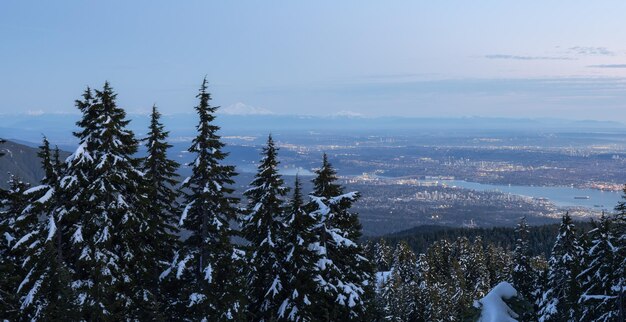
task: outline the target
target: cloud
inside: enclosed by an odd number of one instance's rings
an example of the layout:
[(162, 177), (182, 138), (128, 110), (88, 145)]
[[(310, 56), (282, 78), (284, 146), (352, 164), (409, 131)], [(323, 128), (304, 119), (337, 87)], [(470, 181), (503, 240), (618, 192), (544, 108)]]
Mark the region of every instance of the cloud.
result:
[(485, 55), (484, 58), (491, 59), (498, 59), (519, 60), (573, 60), (573, 58), (561, 56), (524, 56), (518, 55), (498, 54), (492, 54), (488, 55)]
[(600, 64), (598, 65), (590, 65), (586, 67), (595, 68), (626, 68), (626, 64)]
[(568, 48), (569, 52), (570, 52), (581, 55), (601, 55), (610, 56), (614, 55), (614, 53), (606, 48), (607, 47), (592, 47), (578, 46), (574, 46), (576, 47), (572, 47)]
[(241, 102), (236, 103), (221, 109), (217, 112), (221, 114), (232, 115), (267, 115), (274, 114), (273, 112), (267, 109), (260, 107), (256, 107), (245, 104)]

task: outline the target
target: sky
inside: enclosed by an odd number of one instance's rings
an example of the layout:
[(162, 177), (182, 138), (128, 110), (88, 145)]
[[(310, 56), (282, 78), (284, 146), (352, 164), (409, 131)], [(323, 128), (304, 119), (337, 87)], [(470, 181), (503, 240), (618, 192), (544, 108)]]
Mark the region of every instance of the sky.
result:
[(117, 91), (119, 104), (132, 113), (146, 113), (154, 103), (165, 113), (191, 113), (202, 78), (207, 76), (214, 103), (227, 113), (270, 113), (281, 114), (434, 117), (485, 116), (534, 118), (545, 117), (626, 121), (626, 1), (590, 1), (568, 0), (540, 1), (366, 1), (68, 1), (28, 1), (2, 0), (0, 6), (0, 114), (76, 113), (74, 102), (87, 86), (99, 88), (107, 79)]

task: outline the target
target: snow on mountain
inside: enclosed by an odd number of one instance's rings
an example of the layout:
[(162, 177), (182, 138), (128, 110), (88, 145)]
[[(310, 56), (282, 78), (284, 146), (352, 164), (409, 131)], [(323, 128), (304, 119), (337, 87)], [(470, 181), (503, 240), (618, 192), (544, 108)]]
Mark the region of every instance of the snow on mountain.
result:
[(338, 112), (337, 112), (332, 116), (344, 117), (355, 118), (359, 117), (363, 117), (364, 115), (360, 113), (352, 111), (347, 110), (343, 110)]
[(275, 113), (267, 109), (261, 107), (257, 107), (245, 104), (241, 102), (236, 103), (221, 109), (217, 113), (228, 115), (270, 115)]

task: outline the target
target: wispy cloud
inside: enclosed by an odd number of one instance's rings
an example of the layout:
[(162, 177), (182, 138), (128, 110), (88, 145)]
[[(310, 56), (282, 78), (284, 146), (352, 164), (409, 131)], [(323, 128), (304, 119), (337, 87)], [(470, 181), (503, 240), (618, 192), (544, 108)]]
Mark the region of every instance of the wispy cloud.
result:
[(576, 47), (572, 47), (568, 48), (569, 52), (574, 53), (580, 55), (598, 55), (611, 56), (615, 53), (611, 51), (605, 47), (594, 47), (578, 46), (574, 46)]
[(491, 54), (489, 55), (485, 55), (484, 57), (488, 59), (496, 59), (519, 60), (572, 60), (574, 59), (570, 57), (560, 56), (525, 56), (519, 55), (497, 54)]
[(586, 67), (595, 68), (626, 68), (626, 64), (600, 64), (598, 65), (590, 65)]

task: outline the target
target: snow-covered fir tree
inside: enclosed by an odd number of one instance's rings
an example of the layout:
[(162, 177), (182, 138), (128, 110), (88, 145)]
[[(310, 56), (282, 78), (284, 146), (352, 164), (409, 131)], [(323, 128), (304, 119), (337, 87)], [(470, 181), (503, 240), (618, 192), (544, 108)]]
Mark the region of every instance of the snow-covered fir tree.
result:
[[(471, 243), (467, 237), (461, 237), (455, 242), (453, 255), (458, 262), (460, 271), (463, 277), (463, 284), (462, 295), (459, 304), (462, 308), (469, 308), (473, 301), (481, 298), (486, 295), (490, 288), (489, 272), (487, 268), (487, 263), (483, 248), (482, 241), (479, 236)], [(462, 312), (464, 315), (466, 312)]]
[(385, 239), (381, 238), (374, 244), (373, 255), (375, 262), (373, 263), (376, 267), (378, 271), (386, 271), (390, 270), (393, 259), (394, 252), (392, 247), (388, 245)]
[(39, 155), (45, 175), (40, 185), (27, 190), (24, 194), (29, 197), (30, 203), (21, 214), (25, 217), (30, 216), (32, 221), (37, 222), (33, 231), (21, 236), (20, 243), (17, 248), (24, 256), (23, 266), (27, 272), (16, 291), (20, 297), (20, 319), (33, 321), (38, 320), (74, 320), (78, 319), (75, 294), (70, 286), (71, 279), (70, 272), (65, 263), (62, 252), (63, 246), (62, 233), (64, 229), (58, 212), (61, 199), (61, 191), (59, 184), (62, 171), (58, 148), (52, 152), (48, 140), (44, 137), (43, 143), (40, 147)]
[(67, 224), (69, 238), (65, 241), (68, 251), (63, 252), (72, 272), (72, 287), (76, 290), (82, 317), (88, 320), (114, 320), (136, 318), (142, 302), (149, 302), (151, 297), (148, 289), (143, 287), (141, 281), (146, 272), (143, 263), (149, 259), (144, 256), (148, 253), (143, 243), (136, 242), (137, 237), (145, 234), (149, 227), (145, 211), (145, 198), (140, 192), (143, 182), (142, 173), (138, 170), (139, 161), (133, 157), (137, 150), (138, 143), (133, 134), (127, 127), (129, 122), (123, 109), (116, 105), (116, 95), (107, 81), (102, 90), (86, 90), (82, 99), (75, 103), (84, 116), (77, 124), (80, 128), (76, 135), (80, 142), (78, 148), (66, 161), (67, 170), (59, 185), (69, 199), (59, 212)]
[(532, 301), (533, 297), (532, 295), (535, 290), (535, 276), (534, 276), (530, 261), (531, 257), (528, 238), (529, 228), (525, 217), (523, 217), (518, 224), (515, 231), (516, 236), (515, 247), (513, 251), (513, 256), (512, 281), (515, 288), (520, 295), (521, 296)]
[(0, 318), (11, 320), (15, 320), (20, 310), (19, 298), (15, 292), (21, 281), (21, 277), (26, 275), (24, 269), (21, 265), (24, 259), (23, 254), (13, 248), (22, 237), (36, 229), (37, 219), (30, 216), (22, 217), (22, 212), (28, 204), (28, 200), (24, 193), (29, 187), (28, 183), (23, 182), (18, 176), (10, 175), (8, 182), (8, 191), (2, 191), (0, 210)]
[(282, 264), (285, 257), (286, 246), (285, 241), (285, 196), (289, 190), (278, 172), (279, 163), (275, 144), (270, 134), (266, 145), (262, 151), (262, 158), (259, 163), (257, 172), (248, 190), (243, 193), (249, 201), (242, 219), (241, 231), (244, 238), (249, 242), (248, 261), (250, 270), (248, 276), (249, 304), (248, 310), (254, 315), (253, 320), (263, 322), (275, 320), (282, 302), (277, 296), (284, 286), (284, 268)]
[[(157, 316), (162, 316), (168, 312), (170, 308), (174, 306), (179, 294), (179, 286), (174, 278), (161, 279), (161, 273), (168, 268), (174, 256), (174, 252), (179, 249), (178, 222), (180, 212), (177, 200), (179, 193), (175, 186), (178, 184), (176, 171), (179, 167), (178, 163), (168, 158), (168, 149), (173, 146), (166, 142), (169, 135), (160, 120), (161, 116), (155, 104), (152, 109), (147, 137), (143, 139), (148, 152), (142, 163), (142, 170), (144, 174), (144, 184), (143, 189), (147, 199), (146, 209), (149, 228), (145, 234), (141, 236), (141, 240), (145, 245), (149, 253), (150, 260), (144, 264), (147, 268), (143, 283), (150, 287), (150, 292), (156, 297), (152, 303), (144, 303), (150, 305), (145, 311)], [(154, 318), (154, 316), (144, 316), (144, 318)]]
[(319, 307), (319, 303), (314, 303), (318, 298), (315, 293), (319, 274), (317, 264), (319, 257), (313, 246), (316, 240), (313, 234), (313, 229), (316, 222), (314, 218), (304, 210), (304, 203), (299, 179), (296, 175), (292, 197), (286, 211), (287, 215), (285, 233), (284, 237), (287, 248), (282, 262), (284, 271), (283, 286), (278, 296), (281, 301), (277, 317), (282, 320), (306, 322), (317, 320), (318, 314), (315, 308)]
[(578, 277), (581, 284), (581, 296), (577, 304), (581, 305), (580, 321), (600, 321), (604, 322), (617, 321), (622, 309), (620, 302), (620, 293), (624, 290), (615, 287), (623, 276), (618, 276), (624, 258), (617, 258), (617, 238), (613, 225), (613, 220), (604, 214), (599, 222), (595, 222), (594, 227), (588, 234), (589, 243), (584, 253), (582, 270)]
[[(616, 273), (617, 279), (614, 283), (613, 288), (618, 291), (618, 307), (620, 308), (618, 311), (618, 319), (622, 321), (626, 321), (626, 185), (625, 185), (622, 192), (622, 201), (619, 202), (615, 209), (617, 213), (616, 213), (613, 225), (614, 233), (617, 239), (615, 246), (616, 259), (618, 260)], [(619, 261), (621, 258), (621, 264)]]
[(426, 321), (453, 321), (458, 320), (462, 313), (463, 290), (464, 280), (458, 261), (452, 255), (452, 245), (446, 240), (441, 240), (433, 244), (428, 250), (426, 255), (426, 259), (428, 263), (428, 270), (425, 277), (427, 298), (424, 315)]
[(573, 222), (569, 214), (565, 214), (562, 219), (558, 234), (548, 262), (549, 266), (544, 290), (539, 301), (539, 309), (538, 316), (540, 322), (547, 321), (571, 321), (577, 319), (578, 315), (577, 312), (580, 286), (577, 277), (580, 271), (580, 260), (579, 255), (581, 251)]
[(395, 321), (399, 322), (408, 321), (416, 321), (421, 314), (418, 302), (419, 286), (420, 282), (416, 255), (404, 241), (397, 244), (393, 256), (390, 277), (382, 291), (385, 302), (384, 309), (384, 317), (385, 321)]
[(207, 89), (207, 80), (204, 79), (198, 95), (199, 103), (195, 108), (199, 117), (197, 128), (198, 133), (188, 151), (195, 155), (195, 160), (188, 165), (193, 169), (191, 175), (182, 182), (184, 198), (183, 210), (179, 222), (180, 228), (189, 231), (189, 237), (183, 242), (177, 258), (170, 269), (163, 274), (164, 277), (171, 273), (181, 280), (183, 296), (180, 300), (180, 306), (182, 313), (192, 320), (218, 321), (243, 319), (242, 313), (245, 309), (243, 289), (240, 284), (243, 264), (243, 253), (232, 245), (231, 240), (235, 233), (230, 225), (237, 220), (237, 199), (232, 196), (233, 189), (228, 187), (234, 183), (233, 178), (236, 174), (234, 166), (224, 165), (223, 161), (227, 154), (222, 150), (224, 146), (218, 134), (219, 127), (214, 124), (216, 108), (210, 105), (210, 95)]
[(365, 289), (371, 278), (371, 267), (369, 261), (365, 258), (362, 248), (357, 242), (361, 236), (361, 227), (357, 214), (349, 210), (360, 195), (356, 192), (343, 193), (343, 188), (336, 183), (337, 177), (336, 172), (329, 162), (325, 153), (321, 168), (315, 171), (314, 190), (310, 195), (311, 201), (307, 207), (315, 218), (317, 222), (314, 231), (317, 239), (314, 246), (320, 257), (318, 263), (320, 274), (318, 282), (320, 301), (321, 305), (317, 311), (321, 319), (331, 321), (346, 321), (363, 317), (365, 304), (363, 297)]
[(486, 248), (486, 252), (487, 268), (489, 275), (490, 287), (494, 287), (501, 281), (512, 281), (511, 273), (512, 267), (512, 261), (511, 254), (500, 247), (496, 246), (492, 244), (488, 244)]

